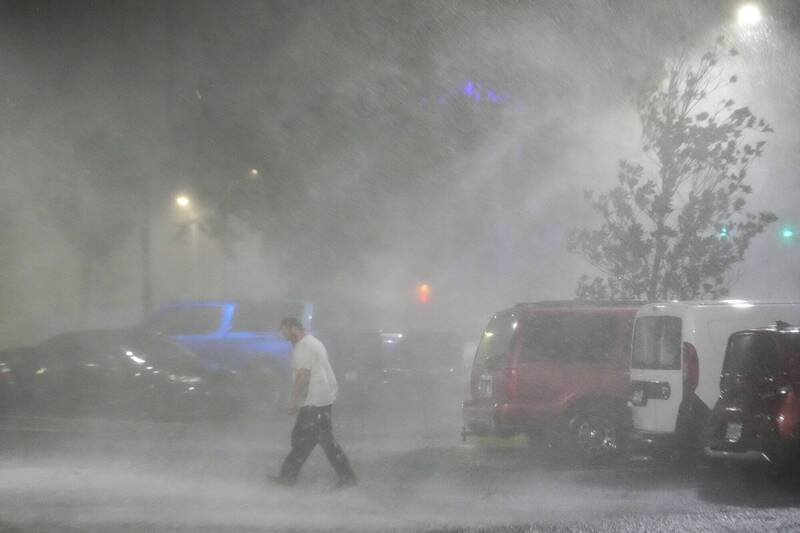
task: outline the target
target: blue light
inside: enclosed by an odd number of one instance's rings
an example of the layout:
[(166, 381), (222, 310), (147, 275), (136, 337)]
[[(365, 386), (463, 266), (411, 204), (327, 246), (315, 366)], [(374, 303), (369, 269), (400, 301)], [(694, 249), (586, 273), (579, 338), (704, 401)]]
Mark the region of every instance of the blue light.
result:
[(464, 94), (468, 96), (472, 96), (474, 91), (474, 85), (472, 81), (468, 80), (467, 80), (463, 88), (463, 90)]
[(459, 85), (457, 89), (451, 91), (445, 95), (436, 96), (436, 102), (441, 105), (446, 104), (451, 98), (460, 94), (472, 99), (476, 104), (485, 101), (495, 104), (501, 103), (509, 99), (507, 95), (500, 93), (493, 89), (484, 89), (480, 81), (466, 80)]

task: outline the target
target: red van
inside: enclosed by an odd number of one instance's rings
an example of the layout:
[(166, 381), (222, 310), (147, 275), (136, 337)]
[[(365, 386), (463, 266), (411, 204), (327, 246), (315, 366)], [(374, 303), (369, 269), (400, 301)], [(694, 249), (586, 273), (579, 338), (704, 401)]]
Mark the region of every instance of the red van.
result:
[(481, 338), (473, 364), (471, 379), (471, 398), (463, 403), (464, 435), (504, 435), (525, 434), (531, 440), (547, 435), (558, 440), (557, 445), (584, 459), (602, 459), (615, 455), (620, 449), (622, 437), (629, 427), (630, 411), (627, 405), (630, 387), (628, 370), (633, 321), (641, 302), (605, 302), (553, 301), (521, 304), (497, 313), (490, 321)]

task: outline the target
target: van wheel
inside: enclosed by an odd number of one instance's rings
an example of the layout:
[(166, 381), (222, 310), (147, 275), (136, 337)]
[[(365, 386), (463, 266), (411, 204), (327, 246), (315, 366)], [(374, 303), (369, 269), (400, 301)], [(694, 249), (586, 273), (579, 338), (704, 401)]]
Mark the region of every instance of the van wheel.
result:
[(540, 429), (530, 429), (524, 432), (524, 438), (528, 448), (535, 451), (547, 448), (548, 441), (543, 433)]
[(575, 455), (582, 459), (590, 461), (600, 461), (609, 459), (615, 456), (621, 451), (623, 431), (620, 417), (612, 409), (603, 407), (589, 407), (579, 411), (571, 418), (568, 428), (567, 443)]

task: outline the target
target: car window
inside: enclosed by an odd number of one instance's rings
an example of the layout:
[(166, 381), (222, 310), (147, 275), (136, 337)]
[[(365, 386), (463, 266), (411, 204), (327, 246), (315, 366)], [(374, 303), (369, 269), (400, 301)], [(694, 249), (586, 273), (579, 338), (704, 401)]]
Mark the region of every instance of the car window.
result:
[(517, 326), (517, 318), (511, 313), (496, 315), (489, 323), (482, 335), (477, 351), (474, 365), (479, 371), (490, 370), (497, 366), (510, 349)]
[(728, 345), (723, 369), (723, 373), (757, 376), (776, 376), (780, 370), (780, 362), (778, 348), (774, 339), (768, 334), (744, 334), (731, 336)]
[(566, 361), (600, 361), (615, 357), (618, 351), (615, 340), (619, 320), (614, 315), (590, 313), (557, 313), (555, 314), (539, 314), (523, 320), (522, 333), (523, 337), (522, 356), (524, 360), (532, 361), (544, 359)]
[(237, 308), (233, 321), (232, 330), (242, 332), (259, 332), (278, 331), (282, 318), (292, 317), (303, 321), (304, 304), (299, 302), (272, 302), (261, 305), (240, 304)]
[(638, 369), (650, 369), (673, 370), (680, 369), (682, 340), (681, 332), (682, 322), (679, 317), (640, 317), (635, 321), (632, 351), (632, 367)]

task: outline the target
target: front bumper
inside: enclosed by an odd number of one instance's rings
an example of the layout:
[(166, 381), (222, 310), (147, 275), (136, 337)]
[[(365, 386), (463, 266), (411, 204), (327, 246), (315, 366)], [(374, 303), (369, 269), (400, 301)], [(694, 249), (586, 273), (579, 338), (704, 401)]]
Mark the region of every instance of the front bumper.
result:
[(705, 455), (710, 459), (720, 461), (773, 464), (775, 462), (764, 452), (755, 450), (733, 451), (718, 449), (707, 446), (704, 450)]
[(674, 450), (677, 443), (677, 439), (675, 433), (657, 433), (649, 432), (633, 429), (628, 432), (628, 445), (632, 453), (643, 453), (649, 455), (654, 455), (664, 453), (669, 453)]
[(538, 413), (531, 413), (531, 410), (524, 405), (509, 403), (468, 400), (464, 404), (462, 410), (464, 421), (464, 428), (461, 433), (462, 437), (470, 435), (494, 435), (508, 437), (519, 433), (523, 433), (544, 423), (548, 420), (548, 416), (542, 416)]
[(778, 465), (786, 465), (796, 460), (798, 456), (798, 448), (797, 443), (777, 440), (750, 438), (741, 443), (733, 443), (719, 439), (712, 439), (704, 448), (705, 455), (710, 459), (718, 461), (745, 462)]

